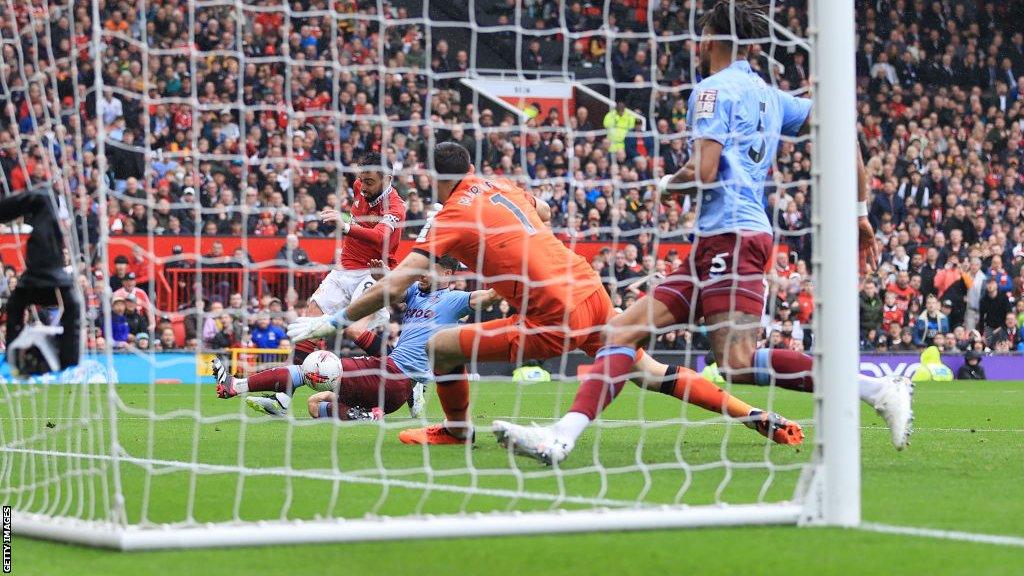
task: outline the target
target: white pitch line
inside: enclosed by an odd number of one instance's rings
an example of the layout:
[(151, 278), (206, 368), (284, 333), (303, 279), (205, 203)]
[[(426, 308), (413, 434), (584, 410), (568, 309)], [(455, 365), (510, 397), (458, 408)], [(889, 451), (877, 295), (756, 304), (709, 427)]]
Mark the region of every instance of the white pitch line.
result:
[[(685, 424), (694, 427), (741, 424), (738, 420), (733, 422), (726, 422), (719, 420), (689, 420), (685, 421), (661, 420), (642, 421), (634, 419), (606, 419), (602, 418), (601, 422), (620, 425), (625, 424), (641, 425), (646, 424), (657, 424), (663, 427), (669, 423)], [(920, 427), (914, 426), (914, 432), (969, 433), (995, 433), (1024, 434), (1024, 428), (960, 428)], [(518, 421), (555, 422), (553, 417), (496, 415), (493, 419), (505, 420), (514, 422)], [(51, 421), (81, 421), (81, 417), (13, 417), (6, 420), (32, 421), (45, 419)], [(141, 416), (119, 416), (118, 420), (137, 421), (147, 421), (153, 418)], [(250, 423), (258, 423), (271, 422), (269, 419), (244, 415)], [(397, 424), (406, 425), (418, 420), (400, 417), (395, 417), (388, 420), (397, 420)], [(880, 424), (875, 426), (861, 426), (861, 430), (882, 430), (886, 428)], [(805, 427), (814, 427), (814, 422), (798, 421)], [(225, 415), (210, 415), (215, 418)], [(304, 422), (304, 417), (295, 419)], [(183, 417), (176, 420), (192, 419)], [(157, 422), (171, 420), (164, 420), (156, 419)], [(204, 424), (215, 423), (204, 421)], [(240, 414), (238, 421), (242, 419)]]
[(1024, 547), (1024, 537), (956, 531), (904, 526), (899, 526), (870, 522), (860, 524), (856, 529), (872, 532), (952, 540), (1006, 546)]

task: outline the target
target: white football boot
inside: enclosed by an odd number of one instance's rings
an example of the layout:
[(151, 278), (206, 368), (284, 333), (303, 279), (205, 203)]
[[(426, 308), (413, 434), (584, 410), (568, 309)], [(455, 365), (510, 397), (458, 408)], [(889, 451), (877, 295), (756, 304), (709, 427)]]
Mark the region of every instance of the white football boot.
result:
[(287, 416), (288, 408), (280, 403), (275, 395), (249, 395), (245, 397), (245, 404), (253, 411), (261, 415), (266, 415), (283, 418)]
[(548, 426), (539, 426), (535, 424), (524, 426), (500, 420), (495, 420), (492, 425), (492, 430), (501, 446), (507, 448), (511, 447), (515, 453), (532, 458), (548, 465), (556, 465), (563, 461), (570, 453), (574, 446), (556, 438), (553, 428)]
[(425, 385), (418, 381), (412, 388), (408, 402), (410, 417), (414, 419), (419, 419), (422, 417), (426, 402), (425, 397)]
[(903, 376), (892, 375), (885, 377), (887, 381), (884, 387), (874, 400), (873, 406), (878, 414), (883, 418), (890, 429), (892, 443), (897, 450), (902, 450), (909, 444), (909, 440), (913, 430), (912, 426), (914, 418), (912, 404), (914, 385), (910, 379)]

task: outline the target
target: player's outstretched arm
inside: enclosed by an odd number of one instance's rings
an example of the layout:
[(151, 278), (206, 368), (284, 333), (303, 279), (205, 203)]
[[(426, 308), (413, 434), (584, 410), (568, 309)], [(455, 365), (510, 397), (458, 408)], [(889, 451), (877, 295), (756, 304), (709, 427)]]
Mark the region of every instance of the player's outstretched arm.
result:
[(375, 284), (347, 308), (332, 316), (301, 317), (289, 324), (287, 333), (292, 342), (327, 337), (383, 308), (386, 303), (402, 300), (406, 290), (413, 281), (429, 271), (430, 259), (422, 253), (412, 252), (392, 271), (379, 282)]
[(723, 148), (722, 144), (713, 139), (701, 139), (694, 143), (695, 154), (683, 167), (674, 174), (665, 176), (659, 181), (658, 188), (664, 201), (676, 193), (681, 192), (689, 194), (696, 193), (700, 186), (711, 184), (717, 180), (720, 161)]
[(879, 261), (879, 257), (873, 228), (868, 217), (867, 199), (868, 195), (867, 172), (858, 142), (856, 146), (857, 170), (858, 202), (857, 208), (858, 218), (859, 264), (861, 273), (869, 273)]
[(423, 275), (429, 272), (431, 260), (423, 253), (414, 251), (408, 254), (396, 268), (385, 275), (382, 280), (375, 284), (360, 297), (338, 315), (344, 315), (344, 323), (349, 323), (362, 319), (380, 309), (388, 303), (404, 300), (404, 296), (410, 285)]
[(501, 296), (493, 289), (486, 290), (479, 290), (475, 291), (470, 294), (469, 306), (474, 310), (481, 310), (501, 300)]

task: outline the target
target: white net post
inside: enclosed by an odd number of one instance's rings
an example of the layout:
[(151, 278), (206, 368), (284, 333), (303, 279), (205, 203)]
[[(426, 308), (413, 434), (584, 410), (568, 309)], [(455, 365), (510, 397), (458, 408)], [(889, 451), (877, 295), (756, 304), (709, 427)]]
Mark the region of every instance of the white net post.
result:
[(816, 177), (817, 206), (816, 237), (818, 244), (816, 275), (820, 280), (820, 293), (827, 295), (818, 302), (817, 320), (818, 348), (815, 369), (818, 426), (817, 455), (822, 475), (819, 491), (809, 501), (818, 507), (816, 520), (831, 525), (851, 526), (860, 523), (860, 410), (856, 382), (859, 361), (858, 340), (858, 309), (850, 304), (857, 299), (856, 231), (854, 218), (856, 197), (856, 140), (854, 8), (852, 0), (813, 0), (811, 8), (812, 65), (814, 69), (814, 117)]
[[(351, 423), (320, 424), (307, 418), (300, 398), (285, 422), (249, 415), (238, 400), (211, 406), (212, 386), (158, 386), (165, 359), (151, 353), (134, 353), (148, 360), (147, 381), (120, 388), (112, 381), (87, 386), (89, 409), (78, 407), (87, 422), (69, 437), (67, 427), (43, 428), (52, 409), (72, 419), (71, 407), (17, 399), (44, 390), (9, 387), (3, 391), (10, 412), (26, 424), (3, 429), (4, 450), (19, 456), (29, 472), (4, 469), (0, 494), (20, 512), (14, 529), (30, 535), (129, 549), (663, 528), (713, 525), (823, 523), (851, 526), (859, 521), (859, 445), (855, 377), (856, 283), (853, 264), (853, 0), (813, 0), (809, 41), (816, 107), (811, 141), (830, 144), (814, 148), (815, 270), (820, 296), (816, 315), (817, 447), (812, 459), (784, 452), (720, 414), (701, 415), (631, 386), (612, 416), (595, 424), (565, 467), (545, 468), (494, 450), (486, 418), (508, 417), (523, 423), (563, 413), (576, 389), (570, 354), (555, 360), (557, 382), (539, 392), (506, 376), (472, 384), (479, 449), (421, 449), (399, 446), (394, 434), (422, 422), (392, 416), (371, 431)], [(243, 181), (230, 206), (198, 205), (208, 179), (196, 177), (195, 206), (176, 200), (169, 208), (194, 211), (195, 233), (181, 239), (187, 256), (203, 255), (206, 216), (249, 214), (242, 198), (250, 171), (284, 161), (283, 203), (272, 210), (293, 217), (300, 170), (329, 168), (352, 182), (357, 158), (341, 158), (346, 139), (336, 136), (322, 160), (296, 159), (295, 132), (315, 124), (318, 137), (366, 122), (382, 125), (380, 146), (386, 167), (396, 132), (431, 127), (419, 164), (403, 166), (397, 178), (427, 176), (436, 135), (457, 125), (475, 132), (471, 152), (481, 171), (492, 133), (503, 143), (521, 137), (508, 171), (527, 164), (526, 137), (547, 131), (510, 111), (511, 123), (482, 122), (480, 93), (473, 91), (474, 115), (464, 119), (434, 115), (440, 103), (449, 108), (460, 71), (432, 71), (430, 58), (442, 40), (470, 55), (466, 76), (479, 79), (497, 72), (524, 84), (542, 74), (555, 82), (574, 82), (578, 41), (604, 41), (604, 56), (577, 60), (605, 73), (575, 83), (596, 98), (606, 89), (611, 99), (650, 93), (638, 108), (645, 124), (629, 137), (651, 138), (650, 172), (634, 181), (608, 176), (576, 178), (588, 159), (576, 154), (575, 141), (606, 136), (599, 117), (592, 117), (589, 131), (569, 127), (567, 99), (559, 107), (564, 124), (549, 131), (565, 141), (565, 175), (519, 179), (548, 193), (564, 185), (571, 206), (576, 186), (612, 186), (616, 202), (632, 186), (652, 195), (660, 148), (690, 135), (683, 129), (660, 133), (661, 95), (683, 100), (696, 83), (697, 58), (691, 55), (677, 79), (659, 78), (658, 57), (697, 40), (698, 2), (675, 3), (687, 25), (670, 33), (655, 32), (656, 2), (649, 2), (645, 14), (633, 14), (608, 0), (594, 8), (601, 25), (577, 31), (578, 16), (564, 3), (518, 3), (503, 19), (487, 13), (497, 2), (474, 0), (467, 7), (447, 2), (309, 2), (218, 0), (182, 5), (179, 20), (139, 3), (140, 35), (106, 29), (99, 2), (88, 3), (94, 84), (88, 88), (97, 105), (95, 198), (103, 219), (109, 203), (126, 199), (104, 179), (112, 150), (127, 146), (109, 140), (99, 103), (106, 88), (107, 47), (117, 43), (138, 51), (145, 84), (141, 91), (114, 86), (114, 95), (138, 103), (144, 137), (134, 148), (147, 152), (146, 186), (152, 186), (151, 107), (176, 104), (189, 125), (178, 151), (165, 151), (193, 176), (204, 162), (223, 169), (238, 160)], [(237, 111), (241, 146), (229, 154), (200, 149), (205, 112)], [(389, 119), (383, 103), (395, 73), (424, 91), (420, 118)], [(612, 56), (620, 39), (647, 50), (648, 80), (613, 78)], [(303, 78), (319, 65), (328, 69), (331, 101), (317, 111), (296, 109)], [(214, 63), (237, 65), (235, 95), (220, 101), (198, 83)], [(379, 84), (363, 88), (373, 113), (341, 111), (341, 90), (367, 70), (378, 74)], [(424, 45), (417, 63), (390, 68), (396, 30), (412, 26)], [(277, 41), (273, 53), (249, 54), (244, 38), (259, 15), (280, 15), (280, 30), (254, 42)], [(559, 42), (556, 65), (544, 71), (524, 70), (522, 54), (536, 37), (543, 46)], [(247, 65), (283, 81), (274, 101), (245, 97), (249, 79)], [(267, 130), (281, 132), (280, 153), (245, 150), (246, 135), (274, 113)], [(203, 51), (194, 43), (216, 18), (231, 23), (232, 46)], [(172, 95), (148, 92), (167, 60), (182, 72), (189, 89)], [(326, 38), (315, 60), (288, 44), (313, 18)], [(266, 288), (247, 279), (280, 263), (269, 257), (244, 267), (239, 289), (244, 299)], [(110, 244), (124, 243), (99, 222), (97, 269), (110, 271)], [(185, 291), (226, 274), (217, 264), (199, 259)], [(362, 25), (380, 34), (372, 41), (361, 35), (361, 50), (372, 55), (357, 63), (344, 45)], [(172, 258), (155, 255), (156, 233), (151, 228), (141, 241), (153, 276)], [(619, 231), (615, 224), (602, 228), (613, 251), (636, 239), (640, 231)], [(98, 282), (104, 334), (112, 329), (106, 277)], [(200, 294), (155, 296), (154, 301), (201, 306)], [(554, 226), (575, 247), (579, 230), (569, 231), (571, 207)], [(483, 70), (480, 53), (506, 57), (506, 70)], [(303, 271), (288, 262), (282, 290), (295, 288)], [(150, 216), (161, 207), (151, 193), (128, 202), (143, 205)], [(804, 40), (772, 34), (762, 45), (792, 46)], [(651, 232), (653, 250), (684, 232)], [(244, 250), (257, 240), (245, 225), (236, 236)], [(60, 505), (37, 505), (58, 484)], [(206, 363), (208, 347), (200, 340), (195, 361)], [(205, 323), (207, 312), (195, 308), (181, 311)], [(529, 30), (528, 14), (552, 25)], [(112, 370), (115, 358), (108, 339), (104, 362)], [(765, 396), (769, 411), (777, 395), (773, 386)], [(493, 414), (481, 397), (509, 412)], [(696, 356), (688, 346), (678, 365)], [(432, 420), (441, 416), (435, 404), (427, 413)], [(145, 26), (160, 12), (153, 34)], [(82, 3), (68, 0), (68, 14)]]

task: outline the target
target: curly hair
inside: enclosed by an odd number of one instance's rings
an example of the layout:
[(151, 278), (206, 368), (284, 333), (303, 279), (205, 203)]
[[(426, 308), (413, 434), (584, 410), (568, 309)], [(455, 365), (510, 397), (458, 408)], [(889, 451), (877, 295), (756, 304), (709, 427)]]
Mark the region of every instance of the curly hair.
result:
[(719, 0), (713, 7), (702, 15), (699, 22), (701, 29), (708, 29), (710, 33), (718, 35), (723, 34), (733, 35), (740, 40), (752, 40), (766, 37), (769, 21), (766, 6), (755, 0)]

